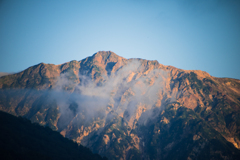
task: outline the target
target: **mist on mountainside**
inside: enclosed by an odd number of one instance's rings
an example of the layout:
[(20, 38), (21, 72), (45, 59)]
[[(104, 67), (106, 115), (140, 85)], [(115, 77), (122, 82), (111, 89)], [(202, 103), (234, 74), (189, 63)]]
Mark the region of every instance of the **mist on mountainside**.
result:
[[(102, 82), (96, 84), (92, 79), (85, 75), (78, 74), (81, 83), (75, 83), (68, 79), (69, 73), (65, 73), (61, 74), (58, 80), (54, 89), (59, 92), (65, 92), (64, 87), (69, 86), (73, 87), (74, 89), (73, 93), (64, 93), (67, 95), (56, 94), (52, 93), (53, 98), (55, 98), (60, 109), (62, 115), (67, 114), (69, 109), (68, 107), (70, 102), (75, 102), (77, 106), (75, 110), (75, 116), (80, 108), (85, 110), (85, 116), (93, 118), (100, 113), (104, 116), (107, 105), (114, 102), (113, 107), (111, 111), (118, 115), (127, 111), (130, 117), (136, 111), (137, 105), (142, 104), (147, 104), (149, 109), (154, 105), (159, 97), (158, 96), (163, 93), (166, 86), (165, 82), (169, 75), (166, 71), (156, 69), (147, 74), (149, 76), (143, 77), (134, 77), (134, 75), (142, 70), (140, 62), (132, 60), (133, 61), (119, 69), (113, 74), (108, 76), (104, 76)], [(129, 94), (125, 101), (120, 106), (121, 97), (127, 90), (129, 90)], [(152, 117), (150, 113), (149, 117), (145, 117), (147, 118)], [(175, 97), (171, 97), (174, 99)]]

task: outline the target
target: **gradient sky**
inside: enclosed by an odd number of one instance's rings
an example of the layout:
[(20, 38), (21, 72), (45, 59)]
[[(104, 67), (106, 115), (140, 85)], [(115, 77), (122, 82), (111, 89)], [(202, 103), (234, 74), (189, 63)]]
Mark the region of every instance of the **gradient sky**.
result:
[(63, 1), (59, 0), (0, 0), (0, 72), (18, 72), (41, 62), (48, 63), (59, 64), (73, 60), (80, 60), (97, 52), (103, 50), (107, 51), (110, 50), (123, 57), (128, 58), (141, 58), (151, 60), (158, 60), (159, 64), (170, 65), (183, 69), (196, 69), (205, 71), (216, 77), (228, 77), (240, 79), (240, 0), (81, 0), (67, 0)]

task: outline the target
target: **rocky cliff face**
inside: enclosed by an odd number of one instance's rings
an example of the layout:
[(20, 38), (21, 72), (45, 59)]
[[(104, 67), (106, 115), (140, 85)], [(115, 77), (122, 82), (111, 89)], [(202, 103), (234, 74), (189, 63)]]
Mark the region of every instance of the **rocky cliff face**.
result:
[(41, 63), (16, 74), (0, 77), (0, 109), (11, 114), (26, 117), (32, 121), (48, 126), (65, 136), (92, 149), (92, 151), (106, 156), (111, 159), (234, 159), (239, 155), (240, 141), (240, 80), (227, 78), (218, 78), (210, 76), (207, 72), (192, 70), (188, 71), (169, 66), (164, 66), (155, 61), (139, 59), (125, 59), (110, 51), (106, 52), (102, 51), (80, 61), (72, 61), (61, 65), (45, 64)]

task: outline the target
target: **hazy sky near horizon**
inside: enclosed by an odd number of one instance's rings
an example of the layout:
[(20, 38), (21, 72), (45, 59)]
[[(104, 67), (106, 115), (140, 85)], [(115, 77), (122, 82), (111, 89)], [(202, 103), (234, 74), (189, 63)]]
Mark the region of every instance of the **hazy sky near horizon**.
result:
[(128, 58), (141, 58), (151, 60), (157, 60), (161, 64), (174, 66), (178, 68), (191, 70), (196, 69), (205, 71), (209, 73), (213, 76), (222, 77), (228, 77), (240, 79), (240, 0), (67, 0), (4, 0), (0, 0), (0, 72), (19, 72), (31, 66), (42, 62), (47, 63), (59, 64), (73, 60), (80, 60), (92, 55), (98, 51), (106, 51), (110, 50), (123, 57)]

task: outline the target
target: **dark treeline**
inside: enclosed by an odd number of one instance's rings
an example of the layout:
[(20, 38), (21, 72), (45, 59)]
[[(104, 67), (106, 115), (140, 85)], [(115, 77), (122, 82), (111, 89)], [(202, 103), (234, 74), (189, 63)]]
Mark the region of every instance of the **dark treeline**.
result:
[(24, 118), (20, 117), (16, 117), (7, 113), (0, 111), (0, 151), (1, 159), (7, 159), (9, 160), (14, 159), (25, 160), (49, 159), (58, 160), (63, 159), (67, 159), (96, 160), (105, 160), (108, 158), (102, 158), (99, 154), (94, 154), (87, 148), (77, 144), (72, 141), (68, 139), (63, 137), (60, 133), (51, 130), (50, 128), (41, 126), (38, 124), (33, 124), (28, 120)]

